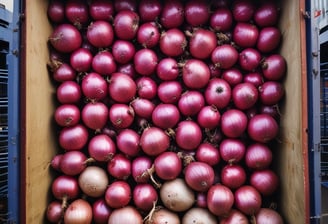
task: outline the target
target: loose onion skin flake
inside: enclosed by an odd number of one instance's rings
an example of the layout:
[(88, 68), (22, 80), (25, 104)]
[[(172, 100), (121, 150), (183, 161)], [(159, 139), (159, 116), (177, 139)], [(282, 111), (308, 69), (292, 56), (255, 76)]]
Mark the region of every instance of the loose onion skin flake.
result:
[(279, 192), (280, 180), (274, 164), (277, 149), (273, 148), (280, 135), (281, 107), (287, 93), (284, 84), (288, 69), (287, 61), (280, 52), (283, 40), (279, 24), (280, 10), (276, 1), (228, 0), (166, 0), (91, 0), (49, 0), (47, 15), (53, 29), (48, 37), (49, 47), (49, 76), (54, 86), (54, 106), (52, 128), (56, 141), (57, 152), (49, 152), (53, 156), (49, 162), (53, 178), (48, 205), (45, 209), (45, 218), (52, 223), (139, 224), (194, 224), (198, 223), (247, 224), (256, 219), (257, 223), (282, 223), (281, 215), (277, 211), (265, 208)]

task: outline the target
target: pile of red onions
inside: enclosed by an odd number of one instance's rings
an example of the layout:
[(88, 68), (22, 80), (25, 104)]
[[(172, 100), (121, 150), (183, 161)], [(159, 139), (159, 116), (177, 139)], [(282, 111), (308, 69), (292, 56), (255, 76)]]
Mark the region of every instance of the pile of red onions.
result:
[(252, 220), (268, 223), (282, 223), (282, 217), (278, 212), (269, 208), (279, 195), (279, 176), (272, 167), (275, 150), (272, 146), (279, 133), (279, 106), (285, 95), (283, 82), (287, 68), (285, 58), (278, 53), (281, 45), (281, 33), (278, 27), (280, 9), (277, 1), (227, 0), (210, 1), (192, 0), (91, 0), (50, 0), (47, 13), (53, 29), (49, 39), (50, 58), (49, 71), (55, 84), (58, 106), (54, 114), (59, 151), (51, 162), (54, 178), (51, 188), (52, 199), (49, 203), (46, 214), (47, 220), (52, 223), (119, 223), (124, 224), (159, 223), (195, 223), (202, 220), (208, 223), (248, 223)]

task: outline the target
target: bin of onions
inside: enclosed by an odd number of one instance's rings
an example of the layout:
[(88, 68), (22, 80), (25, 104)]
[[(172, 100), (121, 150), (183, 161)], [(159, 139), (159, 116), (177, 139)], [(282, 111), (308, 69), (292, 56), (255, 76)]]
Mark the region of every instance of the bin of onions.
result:
[(119, 223), (123, 224), (142, 223), (252, 223), (283, 223), (282, 218), (277, 211), (270, 208), (275, 202), (275, 195), (279, 193), (279, 178), (272, 167), (275, 150), (272, 145), (279, 135), (279, 106), (285, 95), (283, 82), (286, 72), (286, 60), (278, 53), (282, 40), (278, 25), (280, 9), (277, 1), (233, 0), (202, 1), (198, 0), (139, 0), (91, 0), (50, 0), (48, 7), (48, 17), (54, 28), (49, 38), (49, 71), (57, 89), (56, 96), (59, 105), (53, 115), (58, 128), (58, 143), (62, 151), (50, 161), (55, 175), (51, 189), (53, 198), (46, 211), (47, 220), (52, 223)]

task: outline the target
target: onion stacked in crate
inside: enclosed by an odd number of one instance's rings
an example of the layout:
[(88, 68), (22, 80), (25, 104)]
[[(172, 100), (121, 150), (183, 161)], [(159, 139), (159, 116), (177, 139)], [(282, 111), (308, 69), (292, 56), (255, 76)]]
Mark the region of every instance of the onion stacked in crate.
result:
[(273, 146), (279, 135), (279, 106), (285, 95), (283, 81), (286, 71), (286, 61), (279, 53), (282, 37), (277, 25), (279, 18), (279, 5), (274, 1), (223, 0), (215, 1), (189, 0), (185, 1), (133, 0), (114, 1), (102, 0), (84, 1), (72, 0), (64, 1), (54, 0), (49, 2), (48, 15), (53, 25), (53, 32), (49, 38), (50, 54), (49, 69), (57, 89), (56, 94), (58, 106), (53, 115), (57, 125), (59, 152), (51, 162), (55, 175), (51, 190), (53, 197), (47, 209), (47, 217), (50, 222), (79, 223), (197, 223), (201, 221), (205, 223), (248, 223), (255, 220), (259, 223), (269, 219), (273, 223), (283, 223), (275, 196), (279, 193), (279, 178), (275, 172), (272, 163), (276, 150)]

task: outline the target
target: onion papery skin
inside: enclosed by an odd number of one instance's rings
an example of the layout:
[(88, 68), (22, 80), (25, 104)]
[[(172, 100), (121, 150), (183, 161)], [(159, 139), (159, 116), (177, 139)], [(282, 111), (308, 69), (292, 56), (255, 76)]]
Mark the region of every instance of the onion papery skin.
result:
[(230, 189), (223, 185), (217, 184), (210, 187), (207, 193), (207, 202), (209, 211), (211, 211), (214, 215), (221, 216), (227, 215), (230, 211), (231, 210), (234, 203), (234, 195)]
[(141, 224), (143, 223), (143, 219), (141, 215), (136, 208), (135, 208), (131, 206), (126, 206), (126, 207), (115, 209), (110, 216), (108, 222), (108, 224), (118, 224), (116, 223), (125, 224)]
[(249, 185), (244, 185), (237, 189), (234, 193), (235, 200), (234, 204), (238, 210), (242, 212), (247, 215), (253, 215), (257, 213), (260, 209), (262, 204), (262, 198), (259, 192), (253, 187)]
[[(115, 181), (108, 186), (105, 193), (105, 198), (107, 205), (108, 205), (112, 208), (120, 208), (128, 205), (131, 199), (132, 194), (131, 193), (131, 189), (128, 183), (124, 181), (120, 180), (116, 180), (118, 181)], [(113, 213), (115, 211), (114, 209)]]
[(176, 142), (179, 147), (185, 150), (192, 150), (196, 149), (201, 142), (202, 140), (202, 133), (201, 129), (197, 123), (193, 121), (185, 120), (186, 121), (181, 121), (179, 122), (176, 130), (175, 137)]
[(174, 224), (181, 224), (180, 219), (177, 213), (171, 211), (165, 208), (159, 208), (154, 211), (153, 215), (146, 220), (145, 224), (163, 224), (167, 223)]
[(77, 125), (70, 127), (66, 127), (61, 130), (59, 136), (59, 143), (61, 147), (67, 151), (80, 150), (86, 145), (89, 136), (87, 128), (83, 125), (81, 124), (77, 124)]
[(71, 203), (65, 211), (64, 218), (64, 223), (69, 224), (91, 224), (92, 222), (92, 208), (90, 204), (86, 200), (80, 199), (76, 199)]
[(80, 174), (78, 178), (79, 186), (83, 193), (91, 197), (97, 198), (103, 195), (104, 195), (105, 192), (109, 183), (109, 179), (105, 170), (97, 166), (88, 166), (88, 167), (84, 169), (84, 171)]
[(206, 163), (202, 162), (191, 162), (186, 168), (184, 172), (185, 172), (185, 180), (189, 187), (190, 187), (194, 190), (200, 192), (204, 192), (206, 191), (213, 185), (214, 181), (214, 171), (212, 167)]
[(140, 141), (140, 145), (142, 149), (147, 155), (151, 156), (155, 156), (165, 151), (169, 148), (170, 142), (169, 136), (161, 129), (157, 127), (150, 127), (146, 129), (145, 129), (141, 135)]
[(150, 175), (148, 171), (152, 166), (153, 162), (151, 158), (147, 156), (137, 156), (132, 162), (132, 176), (135, 182), (138, 183), (147, 183), (150, 178)]
[(84, 106), (81, 112), (81, 117), (84, 124), (89, 128), (93, 130), (101, 130), (106, 124), (108, 120), (108, 112), (109, 114), (108, 108), (104, 103), (100, 102), (97, 102), (93, 103), (89, 103)]
[(194, 207), (195, 208), (192, 208), (185, 213), (182, 218), (182, 224), (189, 224), (200, 223), (213, 224), (217, 224), (217, 218), (211, 213), (206, 209), (202, 208), (198, 208)]

